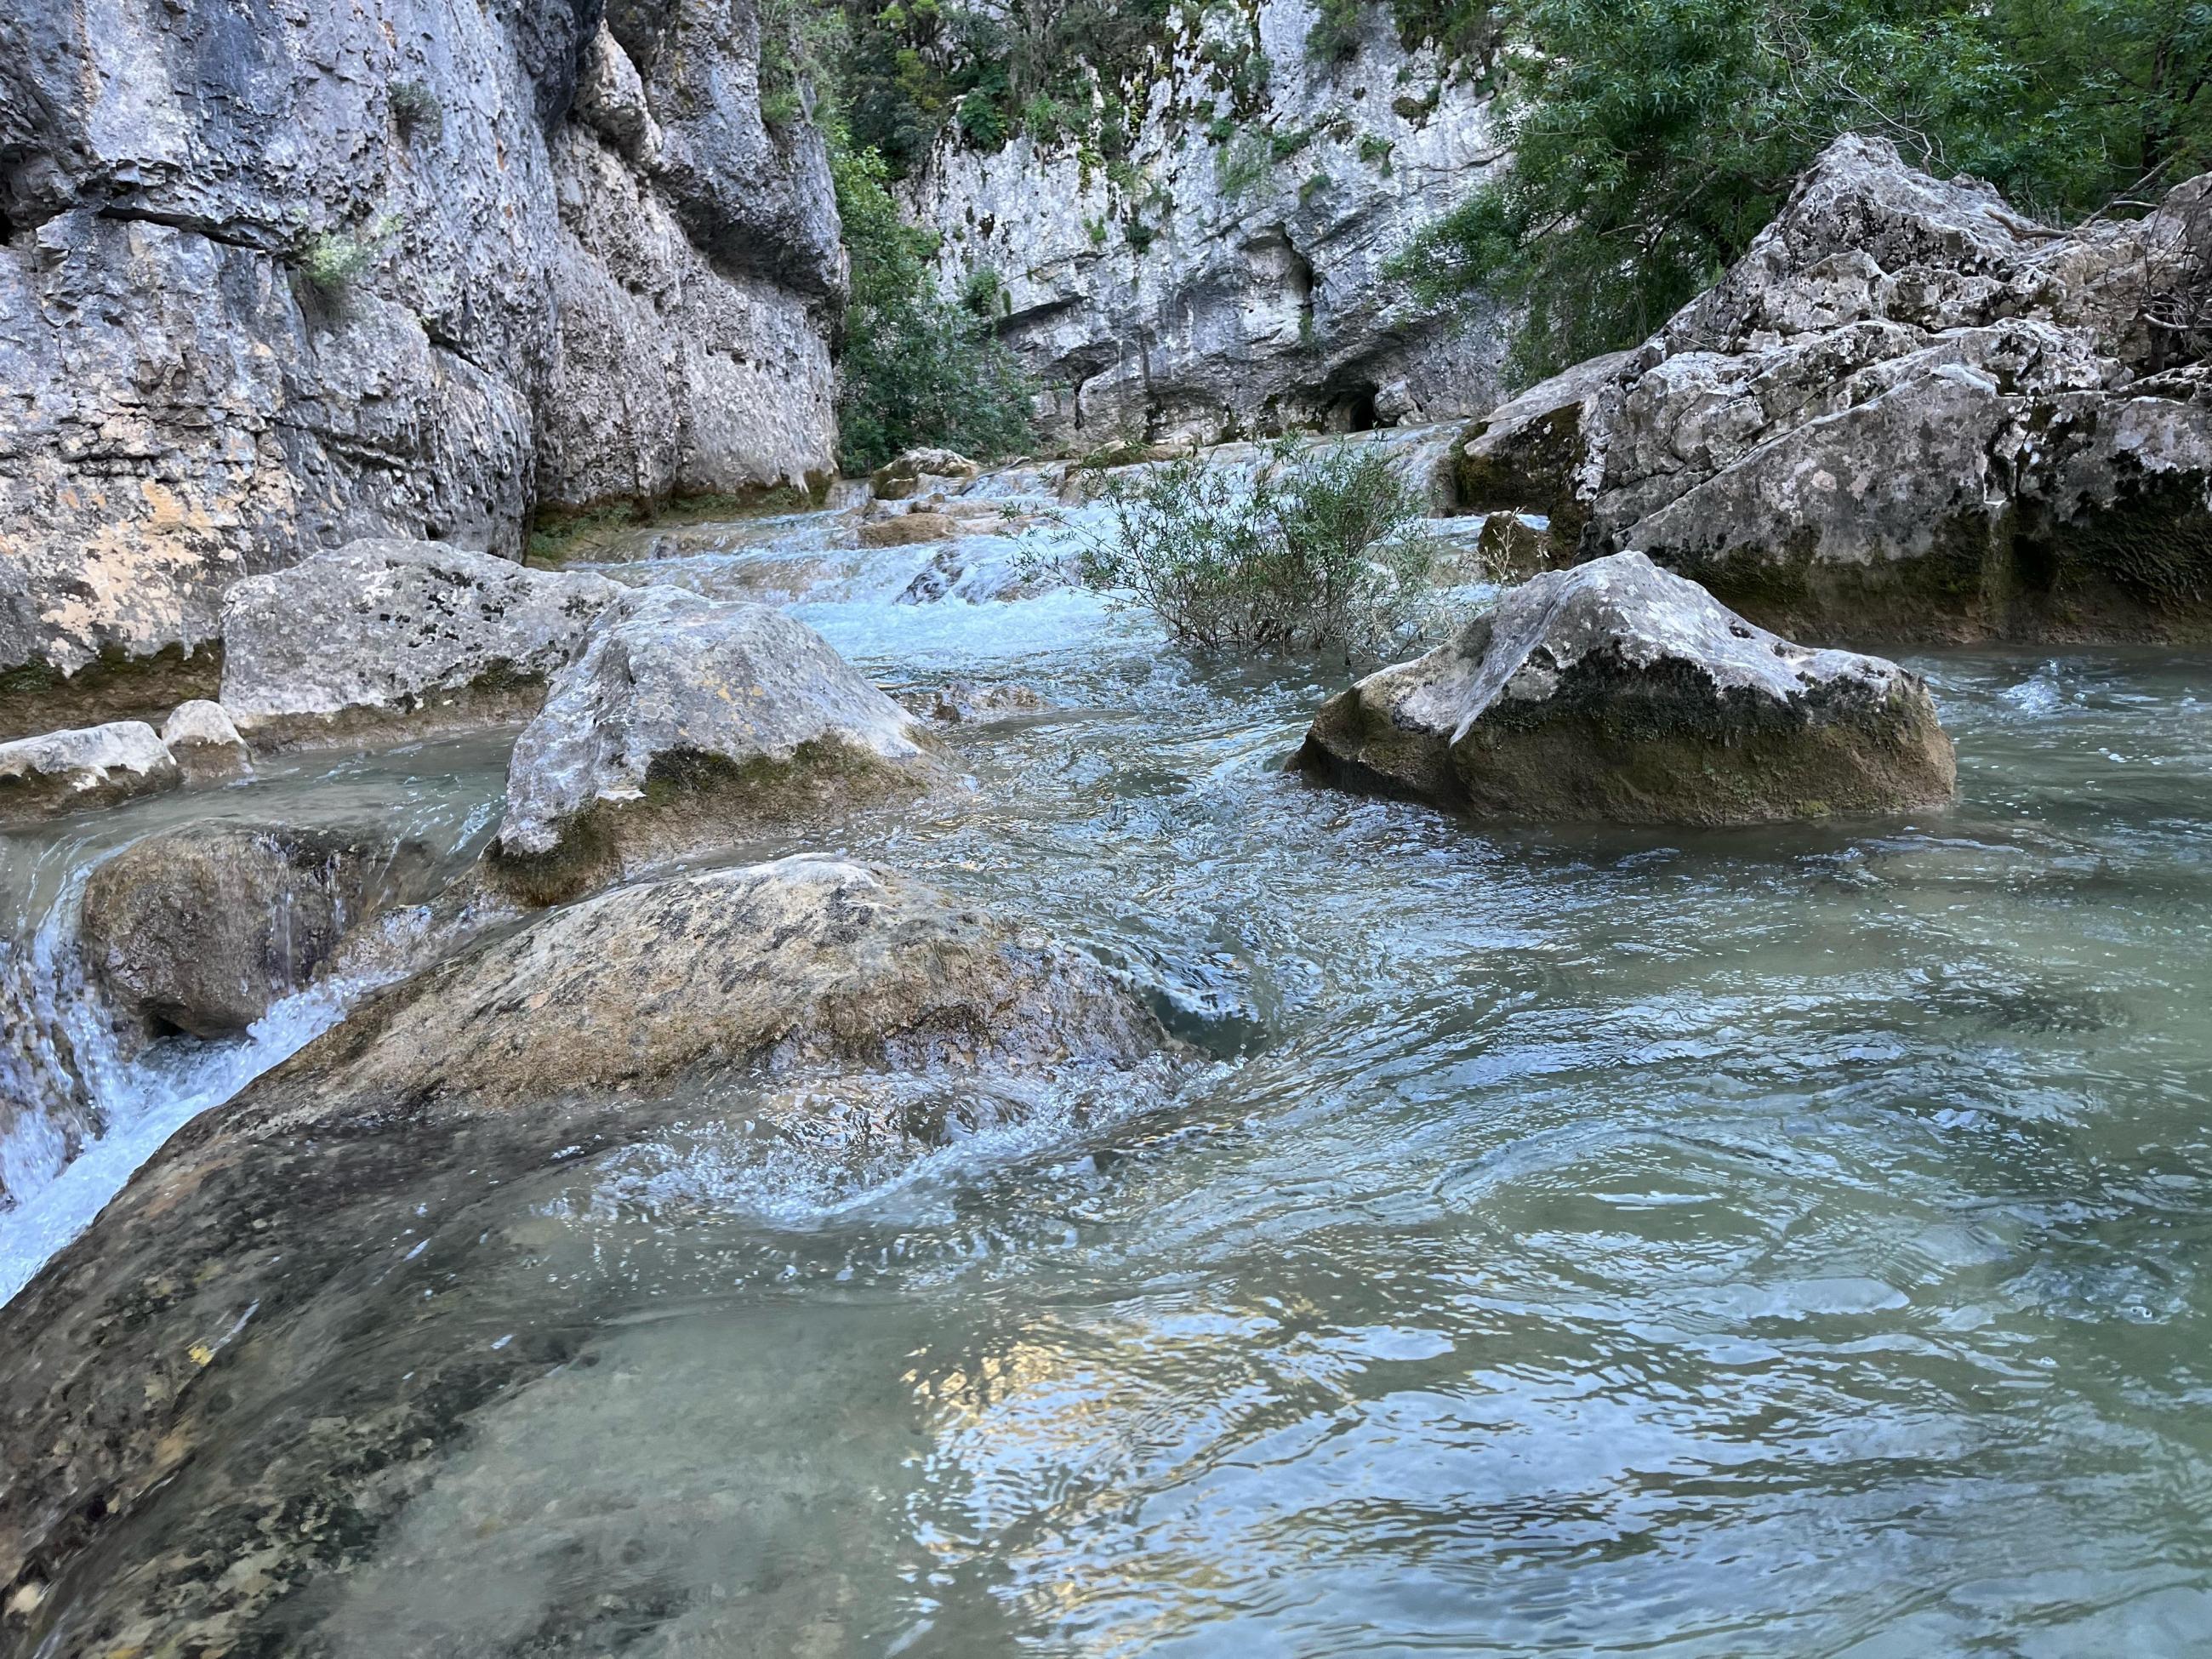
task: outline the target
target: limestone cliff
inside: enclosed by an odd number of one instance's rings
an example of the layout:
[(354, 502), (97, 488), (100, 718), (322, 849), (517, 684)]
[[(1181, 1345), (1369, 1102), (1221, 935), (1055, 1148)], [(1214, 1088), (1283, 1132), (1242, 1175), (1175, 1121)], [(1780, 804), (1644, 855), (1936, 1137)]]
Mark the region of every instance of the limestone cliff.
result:
[(564, 0), (481, 7), (453, 0), (361, 0), (346, 7), (179, 6), (148, 0), (22, 0), (0, 12), (0, 737), (51, 714), (55, 696), (92, 708), (131, 703), (148, 659), (210, 681), (222, 595), (234, 580), (363, 535), (426, 536), (513, 554), (533, 509), (804, 482), (829, 468), (835, 432), (828, 337), (846, 281), (823, 146), (810, 127), (771, 131), (759, 112), (757, 26), (750, 0)]
[(1048, 387), (1047, 434), (1081, 445), (1125, 436), (1214, 441), (1318, 423), (1340, 429), (1476, 412), (1495, 402), (1499, 331), (1417, 318), (1382, 267), (1417, 228), (1466, 196), (1501, 159), (1486, 94), (1472, 70), (1400, 42), (1387, 7), (1364, 7), (1355, 51), (1340, 58), (1309, 48), (1316, 15), (1308, 0), (1249, 0), (1209, 9), (1194, 31), (1169, 38), (1124, 158), (1109, 161), (1067, 140), (1042, 145), (1027, 136), (982, 154), (948, 131), (910, 191), (916, 220), (941, 236), (940, 276), (948, 291), (963, 291), (979, 270), (996, 276), (1001, 333)]

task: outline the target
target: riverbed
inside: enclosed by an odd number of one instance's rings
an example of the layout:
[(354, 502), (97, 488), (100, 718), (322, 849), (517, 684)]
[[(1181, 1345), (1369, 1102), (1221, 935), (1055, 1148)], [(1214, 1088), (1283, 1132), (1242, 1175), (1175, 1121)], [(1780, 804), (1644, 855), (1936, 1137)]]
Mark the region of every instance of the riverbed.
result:
[[(1916, 655), (1959, 748), (1961, 799), (1941, 813), (1731, 833), (1472, 829), (1424, 807), (1318, 789), (1284, 767), (1341, 663), (1208, 665), (1092, 595), (974, 578), (925, 604), (881, 561), (773, 591), (872, 677), (896, 690), (965, 677), (1033, 688), (1044, 711), (948, 732), (966, 785), (944, 799), (738, 851), (834, 850), (897, 867), (991, 910), (1032, 917), (1133, 977), (1202, 1060), (1108, 1100), (1071, 1101), (897, 1166), (814, 1170), (763, 1159), (709, 1110), (426, 1216), (323, 1342), (280, 1357), (299, 1409), (434, 1357), (410, 1345), (499, 1344), (559, 1325), (561, 1354), (471, 1411), (422, 1487), (350, 1571), (309, 1584), (286, 1605), (297, 1650), (347, 1656), (990, 1654), (2188, 1654), (2212, 1644), (2212, 681), (2200, 659), (2145, 649)], [(503, 747), (481, 738), (269, 763), (257, 780), (4, 838), (17, 951), (66, 949), (55, 908), (103, 848), (209, 810), (386, 822), (463, 865), (496, 820)], [(281, 1005), (252, 1042), (165, 1049), (112, 1092), (104, 1135), (57, 1176), (15, 1144), (0, 1253), (12, 1291), (173, 1127), (343, 1012), (344, 987)], [(816, 526), (799, 514), (767, 545), (677, 562), (708, 588), (804, 555)], [(189, 1538), (193, 1511), (155, 1500), (101, 1571)]]

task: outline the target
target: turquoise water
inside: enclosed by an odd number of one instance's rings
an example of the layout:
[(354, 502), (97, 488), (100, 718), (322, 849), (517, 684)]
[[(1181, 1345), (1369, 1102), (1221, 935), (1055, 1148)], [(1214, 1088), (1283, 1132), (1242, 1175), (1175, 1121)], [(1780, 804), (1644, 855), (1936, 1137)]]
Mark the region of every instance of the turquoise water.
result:
[[(493, 1655), (2190, 1655), (2212, 1644), (2212, 675), (2157, 652), (1923, 658), (1960, 753), (1962, 799), (1942, 814), (1746, 833), (1474, 832), (1420, 808), (1316, 790), (1281, 767), (1339, 669), (1209, 671), (1084, 596), (993, 605), (835, 599), (799, 612), (886, 684), (960, 672), (1024, 680), (1058, 706), (1021, 723), (954, 730), (968, 792), (804, 843), (878, 859), (998, 909), (1034, 916), (1138, 975), (1207, 1062), (906, 1165), (815, 1176), (758, 1162), (708, 1099), (617, 1146), (427, 1216), (318, 1344), (262, 1339), (299, 1407), (454, 1350), (559, 1328), (563, 1352), (477, 1408), (363, 1559), (285, 1604), (285, 1650), (387, 1659)], [(194, 1514), (154, 1504), (109, 1567), (191, 1537)]]

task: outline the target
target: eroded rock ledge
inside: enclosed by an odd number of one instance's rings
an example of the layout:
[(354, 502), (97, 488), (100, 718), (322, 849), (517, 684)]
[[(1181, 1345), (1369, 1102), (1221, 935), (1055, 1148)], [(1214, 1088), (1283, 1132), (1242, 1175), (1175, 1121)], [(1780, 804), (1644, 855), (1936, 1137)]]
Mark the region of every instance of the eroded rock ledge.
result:
[(1637, 350), (1574, 368), (1497, 411), (1466, 448), (1462, 484), (1484, 503), (1549, 513), (1558, 555), (1588, 558), (1632, 549), (1697, 580), (1758, 622), (1814, 639), (2203, 637), (2212, 628), (2212, 379), (2203, 362), (2178, 367), (2145, 313), (2205, 252), (2212, 178), (2179, 185), (2149, 217), (2063, 234), (2029, 222), (1978, 181), (1935, 179), (1905, 165), (1887, 143), (1852, 135), (1832, 144), (1737, 266)]

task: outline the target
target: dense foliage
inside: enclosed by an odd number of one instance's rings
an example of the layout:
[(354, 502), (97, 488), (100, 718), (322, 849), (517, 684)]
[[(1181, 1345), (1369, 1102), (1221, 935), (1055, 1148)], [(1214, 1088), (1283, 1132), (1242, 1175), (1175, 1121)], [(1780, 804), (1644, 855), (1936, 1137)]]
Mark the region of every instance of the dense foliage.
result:
[(839, 367), (840, 462), (847, 473), (867, 472), (909, 446), (942, 446), (979, 458), (995, 458), (1024, 448), (1032, 438), (1030, 414), (1036, 387), (975, 307), (954, 303), (939, 294), (928, 261), (932, 240), (902, 220), (885, 186), (884, 163), (872, 152), (843, 150), (832, 159), (838, 204), (852, 268), (852, 289)]
[(1500, 0), (1511, 61), (1504, 105), (1515, 154), (1510, 172), (1431, 228), (1398, 267), (1430, 301), (1505, 301), (1525, 316), (1511, 366), (1522, 380), (1644, 337), (1739, 256), (1820, 147), (1846, 129), (1882, 134), (1931, 170), (1986, 177), (2026, 210), (2066, 220), (2130, 203), (2212, 162), (2212, 4), (2206, 0)]
[(1370, 447), (1339, 443), (1303, 456), (1287, 441), (1271, 447), (1250, 475), (1187, 458), (1113, 478), (1101, 497), (1112, 514), (1111, 533), (1085, 536), (1072, 562), (1072, 574), (1091, 590), (1132, 596), (1183, 643), (1212, 650), (1340, 649), (1357, 656), (1378, 656), (1405, 642), (1426, 599), (1438, 549), (1419, 528), (1422, 504), (1382, 454)]

